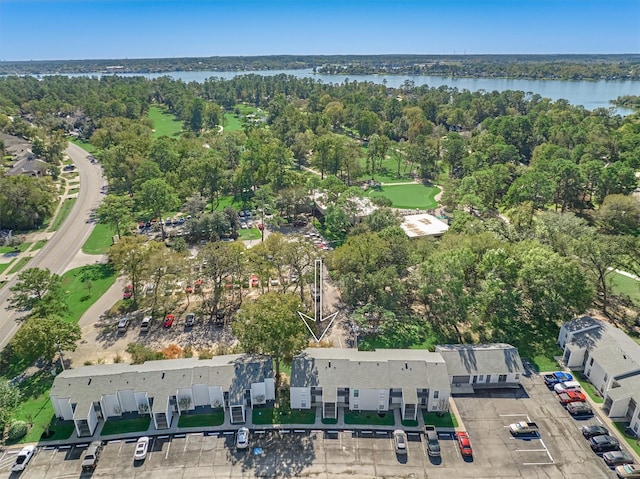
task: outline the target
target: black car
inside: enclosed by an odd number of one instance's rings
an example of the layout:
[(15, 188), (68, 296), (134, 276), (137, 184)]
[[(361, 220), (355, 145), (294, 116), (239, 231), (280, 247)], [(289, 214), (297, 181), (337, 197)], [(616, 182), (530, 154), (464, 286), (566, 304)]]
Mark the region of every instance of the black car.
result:
[(591, 407), (587, 403), (581, 402), (568, 403), (566, 407), (568, 412), (573, 416), (589, 416), (593, 414)]
[(589, 439), (596, 436), (607, 435), (609, 434), (608, 430), (602, 426), (595, 425), (591, 426), (582, 426), (582, 433), (585, 438)]
[(610, 451), (619, 450), (620, 446), (618, 441), (614, 437), (607, 435), (598, 435), (600, 436), (595, 436), (590, 439), (590, 446), (594, 452), (603, 452)]

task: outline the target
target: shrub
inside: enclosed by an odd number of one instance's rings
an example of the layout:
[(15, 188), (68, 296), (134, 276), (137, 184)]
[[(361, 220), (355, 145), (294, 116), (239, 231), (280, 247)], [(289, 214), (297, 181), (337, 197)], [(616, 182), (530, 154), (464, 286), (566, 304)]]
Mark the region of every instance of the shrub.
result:
[(185, 346), (183, 351), (184, 355), (184, 358), (192, 358), (194, 354), (193, 348), (190, 346)]
[(16, 441), (23, 437), (27, 434), (28, 430), (28, 426), (26, 422), (22, 421), (13, 421), (10, 426), (8, 432), (8, 439), (11, 441)]
[(162, 354), (165, 359), (175, 359), (184, 357), (184, 353), (182, 348), (175, 344), (170, 344), (162, 350)]
[(162, 352), (155, 351), (141, 344), (137, 343), (129, 343), (126, 350), (132, 357), (132, 364), (141, 364), (146, 361), (164, 359), (164, 356)]
[(214, 351), (211, 349), (203, 349), (199, 351), (198, 356), (199, 359), (210, 359), (214, 357)]

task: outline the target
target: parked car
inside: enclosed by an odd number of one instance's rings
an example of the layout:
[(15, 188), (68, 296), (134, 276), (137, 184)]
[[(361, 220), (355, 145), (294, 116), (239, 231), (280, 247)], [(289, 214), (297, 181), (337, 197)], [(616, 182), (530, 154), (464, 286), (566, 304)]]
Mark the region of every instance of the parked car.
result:
[(629, 454), (623, 451), (611, 451), (603, 454), (603, 458), (605, 462), (608, 466), (616, 466), (628, 464), (633, 464), (634, 460)]
[(550, 374), (544, 375), (544, 380), (546, 385), (550, 387), (561, 382), (570, 381), (574, 379), (571, 374), (560, 371), (557, 371)]
[(189, 294), (193, 293), (193, 286), (191, 284), (187, 284), (185, 287), (185, 293)]
[(624, 479), (640, 479), (640, 466), (633, 464), (626, 465), (618, 466), (614, 469), (618, 477)]
[(166, 315), (164, 320), (163, 325), (166, 328), (171, 328), (172, 325), (175, 319), (175, 317), (173, 314), (170, 314)]
[(195, 323), (195, 314), (193, 313), (188, 313), (185, 318), (185, 327), (193, 327)]
[(138, 439), (135, 449), (134, 454), (134, 461), (140, 461), (145, 459), (147, 455), (148, 448), (149, 442), (149, 437), (143, 436)]
[(132, 297), (133, 293), (133, 285), (129, 284), (130, 285), (125, 286), (123, 293), (123, 299), (126, 300), (130, 299)]
[(148, 330), (149, 330), (152, 318), (151, 316), (146, 316), (142, 319), (141, 324), (141, 331), (144, 332), (148, 332)]
[(24, 446), (18, 454), (10, 471), (17, 472), (22, 471), (25, 469), (35, 452), (36, 448), (34, 445), (27, 445), (29, 446)]
[(576, 417), (579, 416), (589, 416), (593, 414), (591, 407), (585, 402), (573, 402), (566, 405), (567, 410), (571, 415)]
[(125, 333), (129, 325), (129, 318), (125, 316), (118, 321), (117, 328), (118, 333), (122, 334)]
[(603, 435), (608, 435), (609, 431), (605, 428), (601, 426), (595, 425), (588, 426), (582, 426), (582, 433), (585, 438), (589, 439), (596, 436)]
[(256, 275), (252, 275), (250, 278), (250, 284), (249, 282), (250, 287), (256, 287), (259, 285), (259, 281), (257, 276)]
[(403, 430), (397, 429), (393, 431), (395, 451), (397, 454), (407, 455), (407, 438), (406, 434)]
[(472, 457), (473, 453), (469, 438), (467, 432), (457, 432), (456, 436), (462, 457)]
[(603, 452), (619, 450), (620, 446), (618, 440), (612, 436), (606, 435), (600, 435), (592, 437), (589, 441), (591, 447), (594, 452)]
[(248, 447), (250, 430), (246, 427), (242, 427), (238, 429), (236, 437), (236, 447), (239, 449), (245, 449)]
[(427, 442), (427, 451), (429, 456), (436, 457), (440, 457), (441, 453), (441, 448), (439, 443), (438, 436), (435, 426), (431, 425), (424, 425), (424, 431)]
[(558, 396), (561, 403), (564, 405), (574, 402), (586, 402), (586, 396), (582, 393), (578, 391), (568, 391), (563, 393)]
[(85, 454), (82, 461), (82, 471), (85, 472), (92, 471), (96, 468), (99, 458), (103, 446), (101, 441), (92, 441), (89, 445)]
[(580, 391), (581, 389), (580, 383), (576, 381), (564, 381), (554, 385), (554, 391), (558, 394), (570, 391)]

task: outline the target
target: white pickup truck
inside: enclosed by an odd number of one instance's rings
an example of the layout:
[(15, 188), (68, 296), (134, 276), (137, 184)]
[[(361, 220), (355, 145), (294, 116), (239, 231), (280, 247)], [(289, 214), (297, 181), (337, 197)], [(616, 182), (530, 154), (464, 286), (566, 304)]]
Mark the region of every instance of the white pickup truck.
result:
[(516, 435), (532, 434), (538, 432), (538, 427), (536, 423), (530, 422), (522, 421), (521, 422), (511, 423), (509, 427), (511, 434)]

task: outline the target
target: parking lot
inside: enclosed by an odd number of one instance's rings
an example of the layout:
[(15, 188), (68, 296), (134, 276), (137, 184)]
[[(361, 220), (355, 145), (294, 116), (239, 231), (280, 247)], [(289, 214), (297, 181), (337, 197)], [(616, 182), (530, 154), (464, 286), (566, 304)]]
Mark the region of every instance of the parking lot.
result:
[[(555, 394), (547, 389), (540, 377), (525, 378), (525, 390), (489, 392), (471, 397), (458, 397), (455, 402), (470, 438), (474, 453), (472, 458), (462, 458), (453, 434), (440, 433), (441, 458), (428, 458), (424, 436), (413, 433), (408, 435), (408, 455), (396, 455), (390, 431), (321, 431), (317, 430), (253, 431), (247, 450), (236, 450), (234, 431), (157, 436), (152, 439), (146, 460), (138, 464), (133, 463), (134, 439), (108, 442), (105, 446), (95, 471), (91, 474), (81, 474), (81, 458), (88, 445), (40, 448), (23, 474), (9, 473), (18, 448), (13, 448), (0, 454), (0, 474), (14, 478), (20, 477), (39, 479), (92, 477), (97, 478), (183, 478), (214, 477), (219, 478), (259, 477), (388, 478), (394, 477), (437, 478), (612, 478), (616, 476), (591, 449), (579, 430), (584, 424), (600, 424), (596, 416), (583, 421), (573, 419), (558, 402)], [(508, 424), (523, 420), (536, 422), (540, 429), (539, 434), (515, 438), (509, 433)]]
[[(487, 477), (491, 468), (496, 468), (494, 477), (551, 478), (606, 478), (615, 477), (615, 473), (607, 467), (602, 459), (591, 451), (587, 440), (582, 437), (581, 426), (593, 424), (603, 425), (596, 416), (576, 420), (561, 406), (555, 393), (547, 388), (540, 376), (523, 378), (524, 390), (479, 393), (473, 397), (456, 398), (456, 404), (473, 444), (476, 466), (482, 471), (478, 477)], [(513, 437), (508, 428), (509, 424), (519, 421), (535, 422), (539, 427), (539, 433), (527, 436)]]

